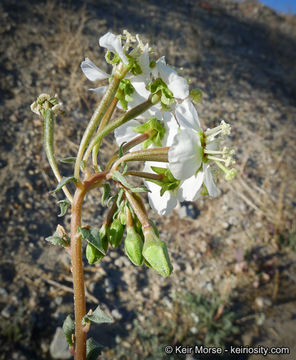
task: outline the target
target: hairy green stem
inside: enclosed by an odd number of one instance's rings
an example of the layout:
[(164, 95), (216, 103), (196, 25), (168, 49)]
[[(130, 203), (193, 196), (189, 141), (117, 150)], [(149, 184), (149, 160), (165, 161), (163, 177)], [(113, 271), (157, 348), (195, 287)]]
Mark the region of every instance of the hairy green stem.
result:
[[(97, 131), (97, 134), (99, 134), (102, 130), (108, 123), (110, 120), (118, 102), (118, 98), (114, 98), (111, 103), (101, 122)], [(93, 168), (94, 166), (95, 171), (98, 171), (98, 154), (100, 146), (100, 142), (94, 146), (92, 154)]]
[(134, 171), (130, 170), (132, 171), (128, 171), (123, 175), (127, 176), (128, 175), (135, 176), (143, 178), (155, 180), (160, 181), (162, 181), (165, 176), (161, 174), (149, 173), (151, 172)]
[[(143, 142), (150, 137), (148, 133), (143, 133), (145, 134), (141, 134), (130, 141), (122, 146), (122, 152), (125, 153), (130, 150), (130, 149)], [(106, 170), (109, 170), (112, 164), (118, 157), (118, 151), (116, 151), (112, 156), (108, 162), (106, 168)]]
[(108, 125), (99, 133), (93, 138), (86, 151), (83, 158), (84, 161), (87, 161), (90, 154), (93, 148), (96, 144), (100, 143), (103, 138), (111, 132), (128, 121), (135, 118), (136, 117), (143, 113), (156, 103), (154, 99), (153, 98), (153, 102), (151, 97), (155, 98), (155, 93), (153, 96), (150, 96), (148, 100), (130, 110), (120, 117)]
[(168, 155), (169, 147), (165, 147), (161, 148), (158, 148), (142, 150), (137, 151), (128, 153), (123, 156), (116, 161), (113, 165), (110, 171), (115, 170), (119, 167), (121, 163), (125, 162), (134, 161), (151, 161), (164, 162), (168, 162)]
[(115, 72), (107, 90), (104, 95), (103, 98), (94, 113), (85, 131), (81, 141), (76, 160), (74, 174), (75, 178), (79, 180), (80, 164), (83, 157), (83, 154), (89, 142), (101, 120), (111, 103), (116, 93), (119, 86), (121, 80), (126, 74), (127, 70), (123, 71), (116, 71)]
[[(54, 123), (55, 119), (54, 117), (54, 113), (51, 109), (47, 109), (45, 112), (44, 117), (44, 146), (48, 161), (55, 176), (58, 181), (59, 182), (60, 182), (62, 178), (60, 174), (56, 160), (54, 154)], [(73, 198), (66, 186), (63, 186), (62, 190), (63, 190), (66, 196), (72, 204)]]
[(125, 192), (126, 197), (133, 209), (136, 215), (141, 223), (143, 228), (146, 228), (151, 226), (149, 222), (149, 219), (147, 213), (145, 209), (139, 201), (127, 190)]

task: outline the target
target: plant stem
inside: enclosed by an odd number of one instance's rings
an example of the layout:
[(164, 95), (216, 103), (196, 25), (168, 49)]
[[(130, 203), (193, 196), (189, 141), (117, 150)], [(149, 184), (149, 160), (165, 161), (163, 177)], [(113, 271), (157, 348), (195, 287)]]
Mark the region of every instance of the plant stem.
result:
[(104, 95), (102, 100), (95, 111), (84, 133), (83, 137), (81, 141), (76, 160), (74, 174), (74, 175), (78, 181), (79, 179), (80, 164), (83, 157), (83, 154), (90, 140), (102, 118), (106, 112), (116, 93), (120, 83), (121, 79), (125, 76), (126, 72), (122, 73), (115, 71), (113, 78), (107, 90)]
[[(97, 134), (101, 132), (103, 128), (107, 125), (110, 120), (118, 102), (118, 99), (114, 97), (114, 98), (111, 103), (101, 122), (97, 131)], [(100, 146), (101, 142), (98, 142), (93, 149), (92, 156), (93, 166), (96, 172), (97, 170), (98, 172), (98, 161), (97, 159)]]
[[(122, 146), (122, 150), (124, 154), (126, 152), (128, 151), (135, 146), (141, 143), (150, 137), (148, 133), (144, 133), (139, 135), (127, 143)], [(106, 170), (109, 170), (112, 164), (118, 157), (118, 151), (116, 151), (112, 156), (108, 162), (106, 168)]]
[(81, 226), (81, 211), (82, 205), (85, 195), (89, 190), (98, 185), (106, 178), (107, 172), (103, 172), (101, 173), (97, 173), (91, 176), (85, 181), (83, 183), (79, 182), (77, 186), (73, 200), (71, 222), (71, 251), (72, 271), (73, 279), (74, 301), (75, 325), (75, 360), (86, 360), (86, 334), (83, 330), (82, 320), (86, 313), (85, 291), (84, 280), (84, 275), (82, 257), (82, 249), (81, 238), (76, 229)]
[(144, 207), (139, 202), (127, 189), (125, 192), (126, 197), (133, 209), (136, 215), (141, 223), (143, 228), (146, 228), (151, 226), (149, 222), (148, 216), (146, 211)]
[(165, 147), (161, 148), (157, 148), (142, 150), (137, 151), (129, 153), (126, 154), (117, 160), (113, 165), (111, 171), (115, 170), (119, 167), (121, 163), (131, 161), (151, 161), (164, 162), (168, 162), (168, 153), (169, 147)]
[(157, 174), (148, 172), (136, 171), (130, 170), (132, 171), (128, 171), (124, 174), (125, 176), (132, 175), (130, 176), (135, 176), (147, 179), (150, 179), (158, 181), (162, 181), (165, 176), (162, 174)]
[(151, 100), (154, 95), (150, 96), (148, 100), (130, 110), (120, 117), (108, 125), (99, 133), (93, 138), (86, 151), (83, 158), (84, 161), (87, 161), (90, 154), (93, 148), (96, 144), (100, 143), (103, 138), (118, 127), (141, 114), (147, 110), (156, 103), (152, 102), (153, 101)]
[(83, 329), (82, 320), (86, 313), (85, 290), (82, 257), (81, 237), (78, 235), (77, 228), (81, 226), (81, 209), (86, 190), (84, 186), (78, 186), (75, 193), (72, 206), (71, 227), (71, 253), (72, 269), (73, 279), (74, 301), (75, 325), (75, 360), (86, 360), (86, 335)]
[[(55, 120), (54, 113), (51, 109), (47, 109), (45, 112), (44, 119), (44, 146), (48, 161), (55, 176), (58, 181), (59, 182), (60, 182), (62, 178), (60, 174), (56, 160), (54, 154), (54, 122)], [(72, 204), (73, 198), (66, 186), (63, 186), (62, 190), (63, 190), (66, 196)]]

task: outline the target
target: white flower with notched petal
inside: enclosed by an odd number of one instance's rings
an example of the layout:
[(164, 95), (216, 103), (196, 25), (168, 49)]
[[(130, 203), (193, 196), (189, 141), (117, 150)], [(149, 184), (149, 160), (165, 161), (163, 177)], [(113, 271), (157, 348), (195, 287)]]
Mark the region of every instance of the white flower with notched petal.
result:
[[(168, 154), (169, 162), (169, 168), (176, 179), (185, 180), (190, 178), (191, 186), (201, 187), (204, 184), (209, 195), (215, 197), (221, 193), (214, 183), (210, 165), (213, 161), (218, 167), (224, 171), (226, 180), (230, 180), (236, 176), (236, 169), (227, 169), (227, 167), (233, 163), (232, 156), (234, 151), (224, 147), (223, 150), (218, 150), (219, 146), (219, 139), (215, 138), (219, 135), (222, 136), (230, 133), (230, 126), (223, 121), (220, 125), (212, 129), (209, 129), (203, 132), (200, 125), (195, 107), (189, 100), (186, 100), (176, 108), (176, 116), (180, 125), (181, 130), (174, 138)], [(225, 167), (222, 163), (225, 163)]]
[(155, 78), (159, 77), (165, 82), (169, 89), (173, 94), (174, 97), (183, 100), (189, 96), (189, 87), (188, 83), (185, 78), (179, 76), (175, 70), (166, 65), (165, 57), (163, 56), (157, 60), (155, 66), (152, 70), (152, 73)]

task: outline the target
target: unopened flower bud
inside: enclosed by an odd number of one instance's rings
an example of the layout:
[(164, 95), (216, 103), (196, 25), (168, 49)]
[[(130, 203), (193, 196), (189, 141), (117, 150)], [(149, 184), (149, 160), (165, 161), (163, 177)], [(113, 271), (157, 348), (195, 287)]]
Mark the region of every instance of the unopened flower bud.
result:
[(48, 94), (41, 94), (37, 99), (36, 101), (31, 104), (31, 111), (37, 114), (38, 115), (44, 116), (44, 114), (47, 109), (51, 109), (54, 113), (59, 113), (57, 112), (61, 111), (62, 104), (59, 100), (57, 95), (56, 94), (53, 98)]
[(153, 269), (154, 269), (164, 277), (166, 277), (170, 275), (173, 269), (170, 261), (167, 249), (165, 242), (159, 240), (151, 226), (143, 230), (144, 234), (145, 240), (142, 253), (147, 262), (150, 264)]
[(142, 255), (143, 243), (142, 237), (138, 234), (134, 228), (135, 227), (128, 227), (127, 229), (127, 233), (124, 244), (125, 244), (125, 249), (126, 253), (130, 260), (134, 265), (138, 266), (142, 265), (143, 261), (144, 260)]
[(121, 223), (119, 218), (116, 218), (111, 224), (108, 232), (109, 242), (112, 246), (113, 248), (117, 247), (120, 243), (121, 242), (124, 230), (124, 226)]
[(86, 249), (86, 257), (90, 265), (91, 264), (97, 263), (99, 262), (103, 259), (104, 255), (96, 248), (92, 245), (88, 243)]

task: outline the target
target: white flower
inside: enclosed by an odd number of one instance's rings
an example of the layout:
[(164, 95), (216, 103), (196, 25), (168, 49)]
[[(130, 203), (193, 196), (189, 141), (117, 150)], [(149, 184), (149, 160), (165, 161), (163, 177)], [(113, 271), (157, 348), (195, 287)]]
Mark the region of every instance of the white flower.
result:
[(105, 47), (106, 48), (110, 51), (116, 54), (120, 57), (123, 62), (123, 63), (127, 65), (129, 62), (125, 54), (124, 53), (123, 48), (121, 44), (121, 41), (119, 37), (109, 32), (107, 33), (99, 39), (99, 43), (101, 47)]
[(166, 83), (168, 87), (172, 92), (175, 98), (184, 99), (188, 97), (189, 95), (189, 86), (185, 78), (182, 77), (177, 74), (177, 72), (168, 66), (167, 66), (165, 61), (165, 57), (163, 56), (156, 61), (156, 65), (155, 66), (152, 70), (152, 74), (153, 74), (155, 78), (159, 77)]
[[(176, 108), (176, 116), (180, 125), (181, 131), (175, 135), (173, 142), (170, 148), (168, 156), (169, 160), (169, 168), (176, 179), (184, 180), (189, 179), (188, 185), (195, 186), (200, 188), (204, 184), (210, 196), (216, 197), (221, 193), (214, 183), (210, 165), (213, 162), (224, 171), (226, 180), (231, 180), (236, 174), (236, 169), (227, 169), (228, 166), (234, 163), (232, 159), (233, 151), (227, 148), (223, 148), (223, 150), (218, 150), (219, 146), (219, 140), (217, 136), (225, 135), (230, 133), (230, 126), (223, 121), (220, 125), (212, 129), (207, 129), (204, 133), (201, 129), (197, 113), (193, 105), (189, 100), (186, 100)], [(194, 197), (199, 197), (198, 192)], [(222, 164), (225, 163), (226, 167)]]
[[(136, 120), (130, 120), (124, 124), (119, 127), (115, 129), (114, 134), (116, 142), (120, 147), (124, 142), (128, 142), (132, 140), (140, 134), (133, 130), (137, 127), (142, 124)], [(171, 145), (174, 138), (179, 128), (176, 121), (171, 113), (165, 112), (163, 115), (163, 120), (162, 124), (165, 128), (165, 132), (164, 136), (162, 140), (162, 146), (166, 147)], [(133, 146), (133, 151), (142, 149), (142, 144), (140, 144), (134, 147)]]

